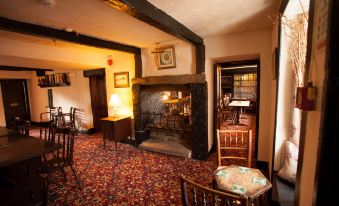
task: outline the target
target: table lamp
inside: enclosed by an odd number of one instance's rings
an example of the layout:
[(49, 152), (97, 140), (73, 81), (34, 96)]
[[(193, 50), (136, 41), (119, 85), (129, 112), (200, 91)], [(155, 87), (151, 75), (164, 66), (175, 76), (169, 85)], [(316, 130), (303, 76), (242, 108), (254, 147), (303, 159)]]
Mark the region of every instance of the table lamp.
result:
[(112, 94), (110, 98), (109, 105), (111, 108), (112, 106), (113, 114), (112, 116), (115, 118), (117, 117), (117, 109), (119, 105), (120, 107), (121, 103), (119, 96), (116, 94)]

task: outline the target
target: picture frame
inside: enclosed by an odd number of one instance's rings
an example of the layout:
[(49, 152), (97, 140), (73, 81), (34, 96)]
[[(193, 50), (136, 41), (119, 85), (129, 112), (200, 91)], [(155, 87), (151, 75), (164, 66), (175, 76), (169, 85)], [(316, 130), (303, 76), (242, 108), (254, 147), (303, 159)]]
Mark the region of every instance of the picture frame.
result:
[(167, 46), (165, 47), (161, 47), (157, 49), (156, 56), (157, 65), (158, 69), (165, 69), (174, 68), (176, 67), (175, 50), (174, 46)]
[(129, 72), (117, 72), (119, 73), (114, 73), (114, 88), (124, 88), (129, 87)]
[(279, 56), (278, 52), (279, 52), (277, 47), (276, 47), (273, 52), (272, 57), (272, 79), (275, 80), (278, 78), (279, 74)]

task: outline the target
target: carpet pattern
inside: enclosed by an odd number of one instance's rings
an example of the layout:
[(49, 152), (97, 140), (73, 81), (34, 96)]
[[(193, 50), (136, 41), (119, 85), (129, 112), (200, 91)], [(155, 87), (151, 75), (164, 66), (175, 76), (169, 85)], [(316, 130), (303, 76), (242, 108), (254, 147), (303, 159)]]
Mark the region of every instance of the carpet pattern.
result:
[[(81, 190), (77, 187), (75, 179), (70, 169), (66, 169), (68, 180), (68, 185), (65, 189), (58, 193), (54, 199), (49, 202), (51, 206), (67, 205), (145, 205), (149, 206), (156, 205), (158, 206), (181, 205), (181, 194), (179, 182), (180, 175), (184, 175), (190, 179), (205, 186), (212, 187), (213, 173), (217, 167), (217, 157), (216, 153), (211, 154), (207, 161), (184, 158), (141, 150), (134, 146), (127, 144), (119, 143), (117, 152), (113, 142), (107, 142), (106, 149), (103, 149), (102, 140), (102, 134), (86, 135), (82, 134), (75, 137), (74, 157), (76, 170), (83, 184), (83, 189)], [(251, 128), (255, 136), (255, 116), (251, 115), (243, 115), (241, 121), (241, 125), (229, 125), (225, 121), (221, 128), (245, 130)], [(39, 137), (39, 130), (33, 128), (30, 132), (31, 136)], [(56, 179), (61, 179), (62, 174), (56, 174)]]
[[(75, 141), (75, 150), (74, 157), (76, 169), (84, 187), (83, 190), (79, 190), (70, 169), (66, 169), (69, 185), (62, 191), (58, 193), (55, 199), (50, 202), (50, 205), (167, 205), (181, 205), (181, 195), (179, 181), (179, 176), (182, 174), (195, 181), (206, 186), (212, 187), (213, 173), (217, 166), (216, 152), (206, 161), (202, 161), (160, 154), (141, 150), (131, 145), (118, 143), (118, 151), (116, 151), (113, 143), (109, 141), (105, 150), (102, 147), (102, 134), (96, 134), (94, 135), (77, 135)], [(39, 137), (38, 130), (31, 130), (29, 135)]]

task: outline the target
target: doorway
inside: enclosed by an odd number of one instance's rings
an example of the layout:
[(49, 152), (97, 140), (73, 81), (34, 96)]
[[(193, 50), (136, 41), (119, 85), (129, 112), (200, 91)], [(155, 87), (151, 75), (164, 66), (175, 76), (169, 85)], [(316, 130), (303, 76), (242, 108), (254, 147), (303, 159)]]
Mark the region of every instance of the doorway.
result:
[[(214, 66), (214, 72), (215, 83), (214, 88), (214, 103), (215, 107), (214, 114), (215, 133), (217, 129), (230, 130), (252, 130), (254, 141), (252, 147), (253, 154), (252, 155), (256, 161), (258, 152), (258, 130), (259, 126), (260, 84), (260, 60), (249, 60), (245, 61), (240, 61), (220, 63)], [(239, 107), (235, 107), (231, 106), (234, 101), (238, 101), (246, 104), (245, 106)], [(216, 137), (216, 132), (214, 136)]]
[(13, 122), (15, 119), (26, 120), (31, 120), (29, 105), (29, 102), (27, 86), (27, 80), (19, 79), (15, 80), (1, 80), (1, 89), (2, 93), (4, 110), (5, 116), (6, 126), (10, 128), (13, 126)]
[(99, 119), (108, 116), (107, 101), (106, 84), (105, 69), (97, 69), (95, 70), (90, 70), (84, 71), (84, 75), (86, 73), (85, 77), (89, 77), (90, 94), (91, 98), (91, 103), (93, 118), (93, 123), (95, 132), (100, 131), (101, 131), (101, 124)]

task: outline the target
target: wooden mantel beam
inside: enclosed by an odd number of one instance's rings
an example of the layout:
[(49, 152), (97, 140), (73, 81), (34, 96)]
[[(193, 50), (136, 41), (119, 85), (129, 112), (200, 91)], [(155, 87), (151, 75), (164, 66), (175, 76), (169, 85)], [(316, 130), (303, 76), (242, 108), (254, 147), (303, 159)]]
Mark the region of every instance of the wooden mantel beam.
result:
[(205, 83), (206, 81), (206, 75), (204, 74), (198, 74), (192, 75), (186, 74), (188, 75), (174, 75), (156, 76), (152, 76), (140, 78), (134, 78), (131, 80), (132, 84), (148, 85), (163, 84), (182, 84), (201, 83)]
[(117, 9), (144, 22), (153, 26), (161, 30), (174, 36), (188, 41), (195, 45), (203, 44), (203, 39), (176, 20), (175, 19), (145, 0), (103, 0), (106, 2), (116, 9)]

